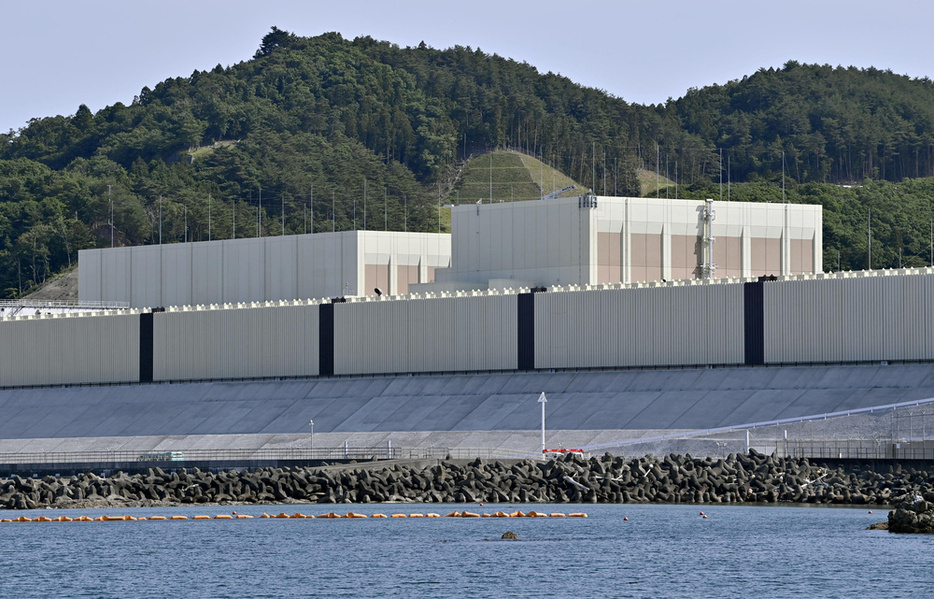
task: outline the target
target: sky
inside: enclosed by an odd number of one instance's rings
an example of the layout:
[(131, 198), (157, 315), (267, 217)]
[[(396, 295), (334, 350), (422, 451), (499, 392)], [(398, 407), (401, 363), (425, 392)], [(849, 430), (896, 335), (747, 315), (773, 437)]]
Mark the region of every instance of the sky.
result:
[(466, 45), (533, 65), (541, 72), (556, 72), (584, 86), (599, 88), (630, 103), (653, 104), (680, 97), (690, 88), (723, 83), (790, 61), (887, 69), (899, 74), (934, 79), (934, 48), (929, 33), (934, 7), (930, 1), (792, 0), (765, 3), (754, 0), (582, 1), (473, 0), (465, 3), (430, 0), (360, 1), (240, 0), (161, 0), (157, 2), (98, 0), (0, 0), (0, 131), (17, 131), (33, 118), (73, 114), (81, 103), (95, 112), (118, 101), (128, 105), (144, 86), (153, 87), (162, 80), (249, 60), (272, 25), (305, 37), (336, 31), (348, 39), (363, 35), (411, 47), (422, 41), (438, 49)]

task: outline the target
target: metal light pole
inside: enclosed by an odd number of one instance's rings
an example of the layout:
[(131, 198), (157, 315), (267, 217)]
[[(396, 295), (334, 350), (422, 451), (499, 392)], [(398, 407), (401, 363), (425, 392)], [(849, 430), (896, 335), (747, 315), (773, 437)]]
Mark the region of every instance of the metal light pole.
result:
[(545, 404), (548, 403), (544, 392), (542, 392), (537, 402), (541, 404), (541, 423), (542, 445), (542, 455), (544, 460), (545, 448), (546, 450), (545, 437)]
[(314, 458), (314, 423), (313, 419), (309, 419), (309, 423), (311, 430), (311, 442), (312, 458)]

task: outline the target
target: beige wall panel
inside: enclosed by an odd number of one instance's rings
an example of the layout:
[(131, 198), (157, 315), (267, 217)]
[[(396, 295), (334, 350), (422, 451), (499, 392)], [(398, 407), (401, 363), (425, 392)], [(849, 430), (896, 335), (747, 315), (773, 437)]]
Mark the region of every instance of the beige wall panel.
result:
[(652, 234), (632, 233), (631, 238), (631, 260), (632, 282), (661, 280), (661, 242), (662, 236), (658, 234)]
[(700, 268), (702, 261), (702, 248), (699, 237), (692, 235), (678, 235), (672, 234), (671, 239), (671, 274), (672, 280), (679, 280), (699, 278), (701, 273)]
[(383, 294), (388, 295), (389, 291), (389, 271), (390, 265), (374, 264), (365, 264), (365, 291), (359, 295), (376, 296), (375, 289), (379, 288)]
[(718, 236), (714, 243), (714, 263), (717, 267), (715, 274), (716, 278), (725, 278), (729, 277), (734, 278), (742, 276), (742, 245), (740, 237), (722, 236)]
[(753, 237), (750, 241), (751, 263), (751, 269), (750, 276), (777, 275), (781, 275), (781, 240), (777, 238), (771, 238)]
[(400, 265), (396, 267), (397, 278), (396, 289), (396, 294), (401, 295), (406, 295), (409, 291), (409, 285), (418, 283), (418, 273), (419, 269), (417, 265)]
[(812, 267), (814, 258), (813, 243), (811, 239), (795, 239), (793, 238), (789, 240), (790, 252), (790, 271), (792, 275), (812, 272)]

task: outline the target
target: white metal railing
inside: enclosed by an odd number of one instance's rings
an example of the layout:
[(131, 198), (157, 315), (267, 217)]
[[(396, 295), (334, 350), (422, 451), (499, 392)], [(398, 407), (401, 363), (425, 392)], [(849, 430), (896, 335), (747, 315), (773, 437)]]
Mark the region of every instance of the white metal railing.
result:
[(0, 307), (23, 308), (60, 308), (79, 309), (83, 308), (92, 309), (124, 309), (129, 308), (129, 302), (109, 301), (55, 300), (36, 300), (24, 299), (14, 300), (0, 299)]
[(472, 459), (477, 458), (492, 459), (504, 456), (505, 452), (490, 448), (406, 447), (390, 445), (361, 447), (346, 444), (333, 447), (294, 448), (224, 449), (128, 450), (54, 452), (12, 452), (0, 453), (0, 464), (6, 465), (19, 464), (39, 465), (105, 463), (124, 463), (133, 462), (142, 465), (172, 462), (181, 466), (186, 462), (238, 462), (284, 460), (309, 461), (390, 459)]
[(662, 441), (703, 437), (716, 434), (743, 431), (749, 431), (753, 429), (818, 420), (824, 420), (837, 417), (857, 415), (922, 405), (934, 402), (934, 397), (919, 400), (827, 413), (801, 417), (781, 419), (691, 431), (684, 431), (646, 437), (626, 439), (617, 441), (586, 446), (582, 447), (583, 451), (592, 452), (597, 450)]

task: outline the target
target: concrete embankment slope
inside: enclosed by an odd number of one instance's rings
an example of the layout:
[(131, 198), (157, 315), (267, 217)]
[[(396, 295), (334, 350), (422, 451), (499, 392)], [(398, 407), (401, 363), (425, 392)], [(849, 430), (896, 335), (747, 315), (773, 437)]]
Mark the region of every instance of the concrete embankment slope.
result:
[(698, 430), (871, 407), (934, 397), (934, 364), (861, 365), (606, 371), (593, 371), (324, 378), (281, 381), (226, 382), (68, 387), (0, 390), (0, 452), (175, 449), (188, 447), (219, 448), (286, 447), (307, 443), (311, 418), (320, 447), (348, 442), (356, 446), (384, 444), (388, 438), (397, 446), (487, 447), (533, 450), (540, 445), (540, 409), (536, 401), (541, 392), (546, 392), (549, 442), (569, 447), (601, 443), (650, 431)]

